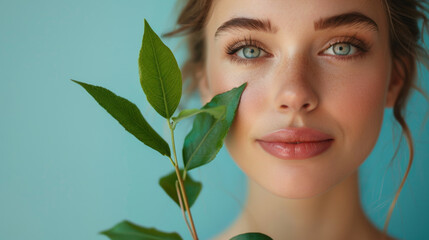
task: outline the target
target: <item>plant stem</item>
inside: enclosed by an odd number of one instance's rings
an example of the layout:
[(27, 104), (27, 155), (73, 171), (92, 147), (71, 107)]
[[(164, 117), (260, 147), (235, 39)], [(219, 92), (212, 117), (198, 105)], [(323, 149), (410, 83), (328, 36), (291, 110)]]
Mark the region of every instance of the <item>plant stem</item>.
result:
[(169, 159), (173, 166), (175, 167), (176, 165), (171, 158), (170, 156)]
[(176, 175), (177, 175), (180, 188), (184, 201), (186, 210), (188, 214), (190, 222), (191, 222), (192, 232), (193, 230), (192, 234), (194, 238), (194, 240), (198, 240), (197, 234), (195, 228), (191, 212), (190, 211), (190, 210), (187, 197), (182, 179), (181, 178), (178, 166), (176, 164)]
[(172, 144), (175, 163), (175, 169), (179, 184), (185, 205), (186, 210), (188, 214), (192, 229), (192, 233), (194, 240), (198, 240), (198, 238), (191, 213), (190, 210), (187, 197), (182, 178), (180, 174), (175, 146), (174, 134), (172, 126), (172, 124), (168, 118), (168, 123), (170, 130), (172, 140)]
[(192, 231), (187, 218), (185, 212), (183, 205), (183, 203), (181, 195), (179, 188), (179, 185), (177, 179), (175, 183), (175, 189), (176, 187), (177, 194), (179, 201), (180, 206), (182, 213), (183, 217), (185, 220), (187, 226), (190, 232), (192, 233), (193, 237), (195, 237), (195, 236)]
[(187, 172), (185, 167), (183, 171), (183, 176), (182, 177), (184, 181), (186, 178)]

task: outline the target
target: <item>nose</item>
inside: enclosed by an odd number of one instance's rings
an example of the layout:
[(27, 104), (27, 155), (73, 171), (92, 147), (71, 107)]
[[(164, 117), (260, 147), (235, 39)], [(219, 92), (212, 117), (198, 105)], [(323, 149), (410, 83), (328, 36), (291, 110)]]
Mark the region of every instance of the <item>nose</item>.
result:
[(318, 107), (319, 99), (315, 86), (316, 84), (315, 79), (311, 77), (314, 76), (311, 65), (309, 62), (302, 59), (294, 58), (292, 60), (285, 64), (277, 74), (275, 79), (276, 83), (274, 84), (275, 88), (275, 102), (277, 110), (281, 112), (309, 112)]

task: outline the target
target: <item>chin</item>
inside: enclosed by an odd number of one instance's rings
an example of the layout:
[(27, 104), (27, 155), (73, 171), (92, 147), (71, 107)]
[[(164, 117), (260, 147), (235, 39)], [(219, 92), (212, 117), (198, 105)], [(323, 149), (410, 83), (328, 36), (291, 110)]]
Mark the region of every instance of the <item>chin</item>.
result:
[[(322, 195), (331, 189), (332, 186), (326, 183), (322, 182), (301, 182), (301, 184), (297, 184), (298, 181), (289, 182), (285, 182), (278, 180), (272, 179), (272, 181), (266, 181), (262, 180), (260, 183), (256, 181), (259, 185), (267, 191), (277, 196), (282, 198), (293, 199), (310, 199)], [(282, 182), (284, 184), (278, 184)], [(312, 179), (313, 181), (316, 179)]]
[(291, 199), (309, 199), (321, 196), (328, 192), (337, 186), (347, 178), (353, 170), (351, 168), (340, 171), (332, 168), (328, 169), (319, 165), (303, 165), (299, 166), (281, 165), (274, 164), (270, 165), (251, 167), (247, 164), (241, 164), (244, 162), (236, 162), (249, 179), (249, 184), (254, 184), (258, 185), (261, 191), (264, 191), (268, 194), (272, 194), (282, 198)]
[[(264, 191), (268, 194), (272, 194), (285, 199), (310, 199), (320, 197), (336, 189), (342, 191), (349, 187), (349, 184), (344, 185), (343, 183), (356, 180), (353, 176), (357, 175), (357, 168), (353, 167), (340, 172), (330, 171), (320, 172), (312, 171), (309, 169), (304, 170), (302, 169), (296, 169), (293, 171), (284, 169), (278, 168), (265, 169), (263, 170), (260, 168), (258, 172), (252, 171), (245, 172), (249, 179), (251, 181), (255, 183)], [(260, 175), (265, 170), (265, 173), (271, 173)]]

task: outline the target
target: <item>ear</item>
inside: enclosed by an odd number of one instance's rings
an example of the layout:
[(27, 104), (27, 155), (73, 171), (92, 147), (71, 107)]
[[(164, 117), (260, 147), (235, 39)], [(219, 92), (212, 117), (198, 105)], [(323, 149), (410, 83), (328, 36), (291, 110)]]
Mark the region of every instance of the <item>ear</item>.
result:
[(394, 106), (397, 99), (401, 90), (402, 90), (405, 80), (406, 82), (405, 76), (405, 72), (410, 71), (410, 62), (409, 58), (404, 57), (400, 59), (393, 59), (393, 63), (391, 76), (390, 81), (388, 88), (386, 102), (385, 107), (390, 108)]
[(198, 83), (198, 89), (201, 97), (201, 101), (203, 105), (207, 103), (211, 100), (211, 93), (210, 88), (207, 77), (206, 72), (203, 70), (198, 70), (196, 75)]

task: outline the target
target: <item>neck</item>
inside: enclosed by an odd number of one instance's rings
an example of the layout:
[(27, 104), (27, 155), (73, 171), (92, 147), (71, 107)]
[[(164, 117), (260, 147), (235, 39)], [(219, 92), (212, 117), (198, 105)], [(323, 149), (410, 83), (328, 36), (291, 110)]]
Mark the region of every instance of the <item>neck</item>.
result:
[(250, 180), (248, 186), (249, 188), (247, 201), (244, 210), (241, 215), (232, 227), (222, 235), (222, 239), (228, 239), (236, 235), (247, 232), (260, 232), (268, 235), (274, 239), (378, 239), (380, 235), (378, 231), (370, 222), (365, 215), (361, 207), (359, 194), (358, 175), (357, 171), (346, 179), (323, 194), (307, 199), (286, 199), (273, 194), (260, 186), (256, 183)]

